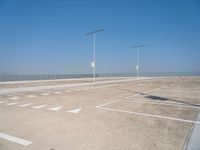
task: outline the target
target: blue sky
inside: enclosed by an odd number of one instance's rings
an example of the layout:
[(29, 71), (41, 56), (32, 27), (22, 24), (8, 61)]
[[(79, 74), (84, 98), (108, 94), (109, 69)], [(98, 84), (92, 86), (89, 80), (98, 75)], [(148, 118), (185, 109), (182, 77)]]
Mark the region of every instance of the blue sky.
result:
[(92, 59), (92, 37), (88, 37), (84, 34), (99, 28), (104, 29), (104, 32), (99, 32), (96, 37), (96, 43), (97, 73), (131, 73), (136, 72), (135, 68), (136, 62), (136, 50), (128, 48), (136, 44), (143, 44), (146, 46), (140, 50), (140, 63), (142, 72), (181, 72), (200, 71), (200, 0), (101, 0), (97, 1), (93, 0), (0, 0), (0, 74), (38, 74), (71, 73), (92, 73), (92, 68), (89, 66)]

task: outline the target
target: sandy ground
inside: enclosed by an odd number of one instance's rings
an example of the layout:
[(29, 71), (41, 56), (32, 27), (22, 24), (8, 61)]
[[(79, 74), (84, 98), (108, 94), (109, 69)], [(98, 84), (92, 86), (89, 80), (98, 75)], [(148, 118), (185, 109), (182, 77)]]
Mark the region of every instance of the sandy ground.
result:
[[(194, 120), (199, 112), (200, 104), (200, 78), (196, 77), (164, 77), (162, 78), (147, 78), (124, 82), (92, 85), (86, 85), (71, 87), (60, 89), (50, 89), (46, 90), (4, 94), (0, 95), (0, 150), (65, 150), (139, 150), (181, 150), (187, 142), (191, 128), (195, 124), (200, 125), (200, 122)], [(85, 79), (81, 80), (57, 81), (46, 82), (46, 81), (27, 83), (0, 84), (1, 89), (9, 89), (34, 86), (67, 84), (91, 82), (91, 79)], [(122, 80), (120, 78), (103, 78), (96, 81)], [(30, 142), (30, 144), (21, 144), (14, 137)], [(1, 134), (9, 135), (10, 136), (7, 140)]]

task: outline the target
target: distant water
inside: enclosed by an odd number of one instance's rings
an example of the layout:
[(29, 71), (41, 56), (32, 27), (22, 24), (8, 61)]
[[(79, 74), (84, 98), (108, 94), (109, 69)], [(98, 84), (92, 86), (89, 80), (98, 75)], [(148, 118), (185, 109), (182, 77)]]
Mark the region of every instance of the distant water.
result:
[[(93, 76), (92, 74), (45, 74), (39, 75), (39, 74), (37, 75), (0, 75), (0, 81), (17, 81), (34, 80), (44, 80), (61, 79), (80, 78), (89, 78)], [(200, 72), (169, 72), (167, 73), (140, 73), (140, 76), (145, 77), (149, 76), (151, 77), (174, 76), (200, 76)], [(121, 74), (117, 73), (112, 73), (114, 74), (96, 74), (97, 77), (134, 77), (137, 75), (134, 73), (125, 73)]]

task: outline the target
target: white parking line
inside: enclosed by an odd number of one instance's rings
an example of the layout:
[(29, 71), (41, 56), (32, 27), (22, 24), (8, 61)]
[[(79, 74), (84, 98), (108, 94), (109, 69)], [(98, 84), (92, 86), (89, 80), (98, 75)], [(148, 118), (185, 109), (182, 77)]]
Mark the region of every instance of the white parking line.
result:
[[(145, 91), (142, 93), (147, 93), (159, 90), (160, 89), (168, 87), (169, 86), (162, 86), (164, 87), (160, 87), (152, 90)], [(140, 95), (139, 93), (137, 94), (133, 94), (135, 95), (125, 97), (125, 99), (130, 99)]]
[(64, 106), (61, 106), (57, 107), (50, 108), (47, 110), (54, 111), (58, 111), (59, 110)]
[(158, 115), (148, 114), (136, 112), (122, 110), (118, 109), (114, 109), (102, 107), (98, 107), (98, 109), (106, 110), (115, 112), (124, 113), (136, 115), (143, 116), (151, 117), (156, 118), (165, 119), (177, 121), (191, 123), (199, 124), (200, 126), (200, 122), (198, 121), (189, 120), (177, 118), (171, 117), (162, 116)]
[[(105, 106), (116, 102), (123, 101), (122, 98), (121, 100), (117, 100), (113, 101), (103, 104), (96, 106), (96, 108)], [(164, 88), (168, 86), (162, 86), (164, 87), (160, 87), (152, 90), (145, 91), (145, 93), (151, 92)], [(128, 96), (123, 99), (130, 99), (140, 95), (138, 92), (137, 94), (136, 94), (129, 96)]]
[(34, 95), (27, 95), (26, 97), (30, 98), (34, 98), (38, 96)]
[(7, 99), (15, 100), (19, 99), (19, 97), (11, 97)]
[(121, 101), (123, 100), (116, 100), (106, 103), (96, 106), (96, 108), (102, 107), (107, 105)]
[(4, 104), (6, 105), (10, 105), (8, 106), (14, 105), (20, 102), (15, 102), (11, 103)]
[(133, 95), (125, 97), (125, 99), (130, 99), (134, 97), (139, 96), (141, 94), (137, 94)]
[(52, 92), (55, 94), (61, 94), (63, 92)]
[(73, 91), (68, 90), (64, 91), (68, 93)]
[(38, 105), (40, 106), (35, 106), (31, 108), (38, 109), (45, 107), (47, 105)]
[(180, 103), (172, 103), (158, 102), (143, 101), (136, 100), (132, 101), (133, 100), (123, 100), (126, 101), (131, 102), (135, 103), (133, 102), (140, 103), (146, 103), (154, 105), (165, 105), (175, 107), (182, 107), (191, 108), (200, 109), (200, 107), (196, 106), (185, 105)]
[(146, 99), (142, 99), (135, 97), (136, 98), (132, 98), (129, 100), (130, 99), (126, 99), (124, 100), (131, 101), (138, 101), (142, 100), (140, 101), (151, 102), (164, 103), (180, 104), (184, 104), (183, 103), (169, 100), (164, 101), (162, 100), (152, 100)]
[(26, 107), (32, 105), (32, 103), (28, 103), (28, 104), (17, 105), (20, 107)]
[(41, 93), (42, 96), (48, 96), (50, 94), (46, 93)]
[(20, 138), (9, 135), (8, 134), (0, 133), (0, 138), (13, 142), (14, 142), (21, 145), (27, 146), (31, 144), (33, 143), (30, 141), (25, 140)]
[[(169, 104), (167, 103), (172, 104), (178, 104), (183, 105), (183, 103), (179, 102), (168, 101), (156, 100), (148, 100), (144, 99), (146, 100), (140, 100), (146, 102), (151, 102), (162, 103), (166, 103)], [(131, 100), (127, 99), (125, 100), (128, 101), (141, 101), (136, 98), (131, 98)], [(198, 104), (197, 103), (197, 105), (198, 105)], [(199, 103), (199, 105), (200, 105), (200, 104)]]
[(8, 101), (0, 101), (0, 104), (6, 103)]

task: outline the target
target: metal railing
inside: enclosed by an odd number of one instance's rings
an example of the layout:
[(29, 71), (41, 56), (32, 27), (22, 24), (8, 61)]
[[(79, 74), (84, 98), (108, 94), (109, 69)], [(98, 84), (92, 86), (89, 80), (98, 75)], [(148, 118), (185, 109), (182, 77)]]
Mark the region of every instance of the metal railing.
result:
[[(0, 75), (0, 82), (7, 81), (17, 81), (34, 80), (47, 80), (62, 79), (79, 78), (91, 78), (94, 76), (91, 74), (44, 74), (40, 75), (39, 74), (35, 75)], [(171, 72), (167, 73), (141, 73), (140, 76), (143, 77), (154, 77), (171, 76), (200, 76), (200, 72)], [(138, 75), (135, 73), (115, 73), (111, 74), (96, 74), (96, 77), (135, 77)]]

